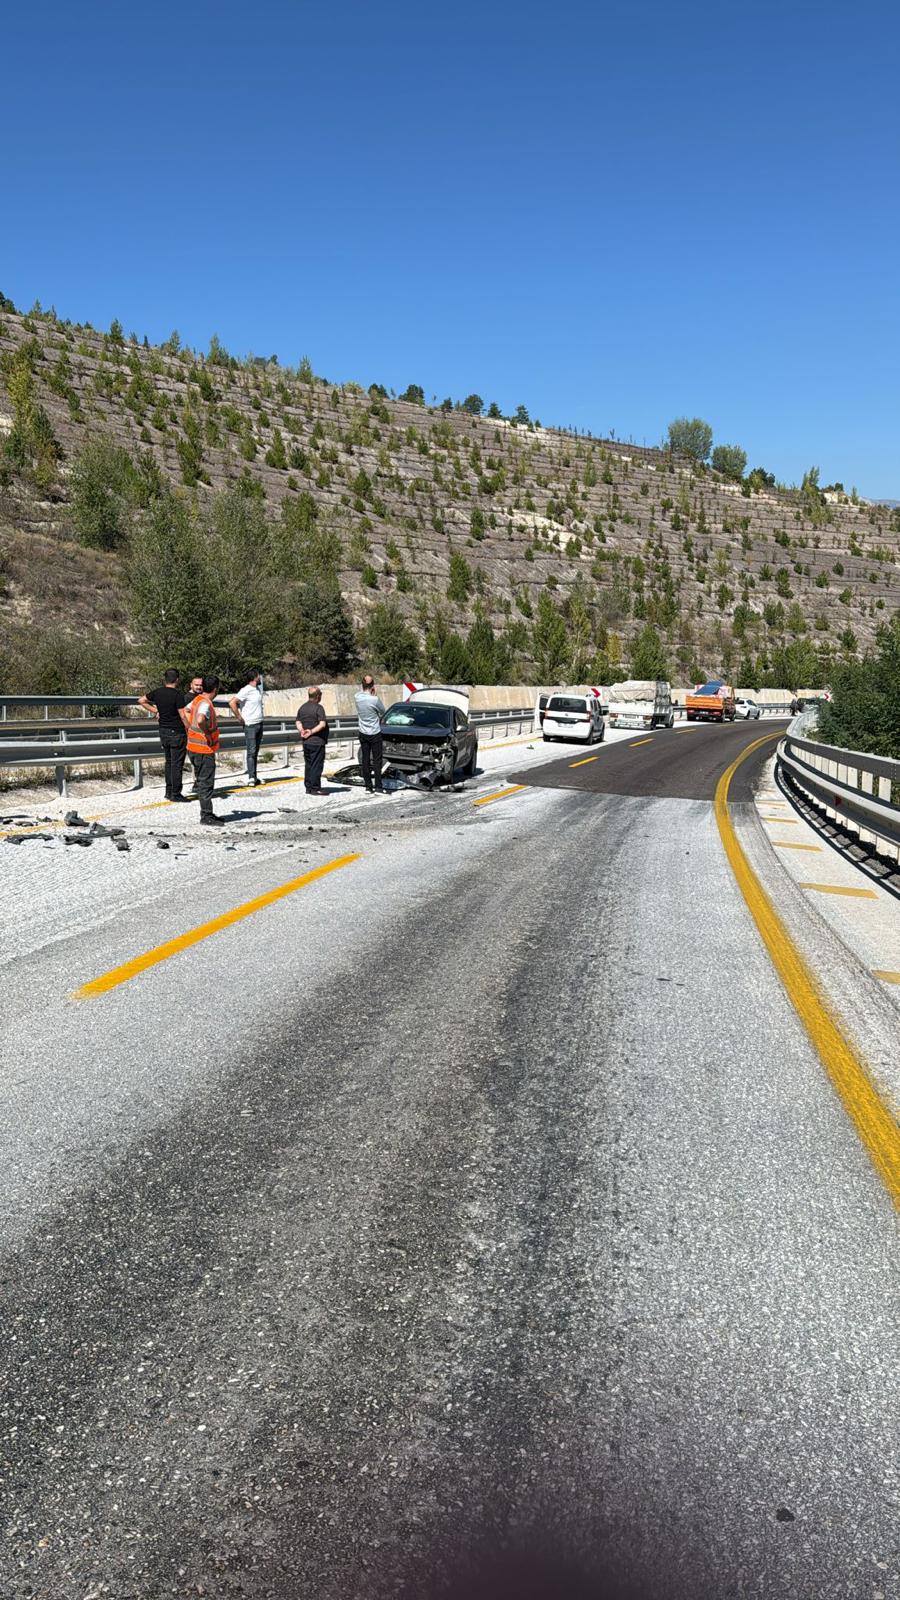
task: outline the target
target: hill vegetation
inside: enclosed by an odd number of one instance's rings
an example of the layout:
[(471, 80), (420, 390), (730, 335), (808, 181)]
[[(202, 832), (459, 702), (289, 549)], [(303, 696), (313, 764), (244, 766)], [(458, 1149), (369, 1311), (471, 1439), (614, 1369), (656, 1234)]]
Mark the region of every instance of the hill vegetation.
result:
[(177, 333), (155, 348), (113, 323), (106, 333), (66, 323), (37, 306), (24, 316), (0, 297), (0, 666), (7, 692), (121, 687), (166, 664), (215, 666), (229, 682), (257, 662), (275, 679), (346, 674), (361, 657), (391, 675), (429, 673), (454, 681), (607, 681), (629, 674), (696, 680), (717, 672), (747, 685), (821, 685), (876, 644), (897, 608), (900, 513), (862, 500), (839, 484), (823, 488), (813, 466), (794, 489), (780, 486), (737, 445), (714, 443), (712, 427), (701, 418), (675, 418), (658, 450), (539, 425), (522, 404), (510, 418), (476, 394), (429, 404), (419, 383), (395, 397), (381, 385), (334, 384), (314, 374), (307, 359), (288, 369), (273, 357), (236, 360), (215, 337), (204, 355), (182, 347)]

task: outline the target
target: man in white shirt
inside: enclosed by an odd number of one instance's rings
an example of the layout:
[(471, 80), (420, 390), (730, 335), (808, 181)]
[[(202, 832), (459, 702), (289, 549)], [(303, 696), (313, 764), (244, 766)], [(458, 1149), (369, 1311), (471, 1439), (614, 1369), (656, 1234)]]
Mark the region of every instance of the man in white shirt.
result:
[(244, 727), (246, 755), (246, 768), (250, 784), (258, 787), (262, 781), (257, 778), (257, 758), (262, 738), (264, 713), (263, 698), (263, 685), (261, 675), (257, 669), (250, 674), (247, 682), (228, 703), (233, 714)]
[(354, 697), (357, 710), (360, 747), (360, 764), (365, 787), (368, 792), (383, 793), (382, 766), (382, 743), (381, 722), (385, 714), (384, 704), (377, 692), (374, 679), (369, 673), (362, 678), (361, 689)]

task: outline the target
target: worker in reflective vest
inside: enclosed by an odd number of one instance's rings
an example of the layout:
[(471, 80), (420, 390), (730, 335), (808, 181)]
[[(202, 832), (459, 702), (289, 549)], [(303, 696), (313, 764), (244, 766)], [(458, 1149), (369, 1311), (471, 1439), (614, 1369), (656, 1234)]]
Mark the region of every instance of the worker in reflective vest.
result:
[(203, 825), (223, 826), (223, 819), (214, 814), (212, 804), (219, 736), (218, 720), (214, 700), (219, 687), (219, 680), (215, 677), (204, 677), (202, 691), (189, 705), (187, 748), (195, 768), (201, 813), (200, 820)]

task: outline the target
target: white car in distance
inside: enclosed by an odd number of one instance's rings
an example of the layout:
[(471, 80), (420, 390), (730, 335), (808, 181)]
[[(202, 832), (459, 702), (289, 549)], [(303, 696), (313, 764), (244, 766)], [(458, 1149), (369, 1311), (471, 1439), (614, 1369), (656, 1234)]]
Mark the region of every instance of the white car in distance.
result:
[(742, 697), (735, 700), (735, 711), (737, 717), (742, 717), (746, 720), (759, 719), (761, 714), (761, 708), (753, 699), (746, 697)]
[(573, 740), (590, 744), (595, 740), (602, 741), (605, 733), (605, 724), (599, 699), (593, 695), (559, 693), (551, 695), (544, 711), (542, 723), (542, 733), (544, 742), (559, 740)]

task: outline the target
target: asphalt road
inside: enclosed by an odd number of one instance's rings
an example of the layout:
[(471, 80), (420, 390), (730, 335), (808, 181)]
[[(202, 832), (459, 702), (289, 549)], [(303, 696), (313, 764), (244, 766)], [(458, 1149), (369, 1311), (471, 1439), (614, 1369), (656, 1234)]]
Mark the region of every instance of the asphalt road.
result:
[[(532, 769), (510, 775), (513, 782), (521, 780), (537, 786), (584, 790), (592, 793), (668, 798), (712, 800), (721, 771), (748, 745), (770, 735), (772, 743), (788, 724), (766, 719), (722, 724), (678, 723), (671, 729), (637, 732), (624, 742), (604, 742), (589, 748), (567, 744), (563, 747), (547, 742), (548, 763), (537, 772)], [(748, 800), (759, 763), (746, 764), (736, 772), (731, 795), (735, 802)], [(553, 761), (552, 751), (564, 748), (566, 753)]]
[[(68, 936), (58, 928), (5, 966), (3, 1190), (0, 1592), (4, 1600), (163, 1600), (199, 1595), (314, 1599), (477, 1592), (461, 1573), (471, 1552), (524, 1551), (528, 1575), (484, 1593), (600, 1593), (593, 1574), (611, 1571), (646, 1594), (884, 1600), (897, 1592), (897, 1238), (892, 1208), (757, 938), (721, 847), (708, 798), (712, 781), (757, 727), (664, 733), (641, 747), (609, 746), (587, 767), (523, 768), (529, 787), (481, 808), (465, 793), (348, 823), (117, 912)], [(171, 936), (346, 852), (359, 859), (90, 1001), (71, 1001), (72, 988)], [(577, 1573), (554, 1592), (534, 1552)]]

